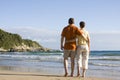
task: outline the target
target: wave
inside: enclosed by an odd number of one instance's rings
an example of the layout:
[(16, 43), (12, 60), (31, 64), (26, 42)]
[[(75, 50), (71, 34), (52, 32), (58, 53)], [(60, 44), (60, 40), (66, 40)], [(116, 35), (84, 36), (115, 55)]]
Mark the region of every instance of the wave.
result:
[(91, 65), (100, 66), (113, 67), (120, 67), (120, 64), (114, 64), (102, 63), (88, 63)]
[[(55, 54), (53, 53), (49, 54), (47, 53), (43, 55), (43, 53), (39, 54), (33, 54), (35, 55), (31, 54), (27, 55), (29, 54), (21, 54), (17, 53), (15, 54), (1, 54), (0, 56), (0, 60), (9, 60), (18, 61), (16, 60), (21, 61), (26, 61), (31, 62), (29, 61), (36, 62), (56, 62), (60, 63), (63, 62), (63, 54), (62, 53), (60, 54)], [(116, 67), (120, 67), (119, 60), (120, 62), (120, 57), (118, 56), (90, 56), (90, 60), (89, 63), (90, 65), (99, 66)]]
[[(19, 54), (2, 54), (0, 55), (0, 59), (9, 59), (22, 60), (30, 60), (43, 61), (56, 61), (61, 62), (63, 59), (63, 54), (61, 53), (57, 54), (53, 53), (48, 54), (48, 53), (34, 54), (35, 55), (31, 54), (21, 54), (17, 53)], [(120, 57), (118, 56), (91, 56), (91, 54), (89, 59), (92, 60), (103, 60), (106, 61), (104, 60), (113, 61), (120, 61)]]
[(8, 59), (13, 60), (28, 60), (41, 61), (60, 61), (58, 62), (62, 61), (63, 57), (61, 54), (61, 56), (55, 55), (0, 55), (0, 59), (5, 59), (3, 60), (7, 59), (8, 61)]
[(90, 55), (99, 56), (120, 56), (120, 51), (91, 51)]
[(105, 60), (116, 61), (120, 61), (120, 57), (118, 56), (93, 56), (89, 58), (92, 60)]
[[(13, 59), (18, 60), (27, 60), (42, 61), (51, 61), (56, 62), (54, 61), (61, 62), (63, 61), (63, 53), (62, 52), (58, 53), (43, 52), (12, 52), (10, 53), (9, 51), (8, 53), (0, 54), (0, 61), (2, 59), (6, 59), (15, 60)], [(93, 60), (99, 60), (103, 61), (101, 60), (106, 61), (106, 60), (109, 61), (120, 61), (120, 56), (115, 56), (115, 55), (120, 53), (120, 51), (118, 52), (114, 52), (106, 51), (108, 52), (104, 51), (95, 51), (90, 54), (90, 58), (88, 59)], [(109, 56), (114, 53), (115, 53), (117, 53), (113, 56)]]

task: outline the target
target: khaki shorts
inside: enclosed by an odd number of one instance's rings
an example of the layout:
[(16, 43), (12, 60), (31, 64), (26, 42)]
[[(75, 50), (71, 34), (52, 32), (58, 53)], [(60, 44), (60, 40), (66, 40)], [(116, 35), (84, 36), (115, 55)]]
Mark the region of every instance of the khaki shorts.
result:
[(74, 59), (76, 55), (76, 51), (72, 50), (64, 50), (64, 55), (62, 56), (66, 59), (68, 59), (69, 56), (71, 58)]

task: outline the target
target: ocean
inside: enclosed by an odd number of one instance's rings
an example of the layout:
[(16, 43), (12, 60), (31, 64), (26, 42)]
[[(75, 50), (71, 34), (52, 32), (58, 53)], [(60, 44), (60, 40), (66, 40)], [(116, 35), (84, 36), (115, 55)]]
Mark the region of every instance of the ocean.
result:
[[(63, 57), (63, 53), (61, 52), (0, 52), (0, 70), (16, 71), (25, 72), (41, 72), (49, 74), (58, 75), (64, 75)], [(114, 80), (120, 80), (120, 51), (92, 51), (90, 52), (89, 61), (89, 69), (87, 71), (86, 76), (91, 77), (99, 77), (110, 78)], [(76, 64), (75, 67), (75, 72), (74, 76), (76, 76)], [(70, 70), (70, 60), (69, 62), (69, 72)]]

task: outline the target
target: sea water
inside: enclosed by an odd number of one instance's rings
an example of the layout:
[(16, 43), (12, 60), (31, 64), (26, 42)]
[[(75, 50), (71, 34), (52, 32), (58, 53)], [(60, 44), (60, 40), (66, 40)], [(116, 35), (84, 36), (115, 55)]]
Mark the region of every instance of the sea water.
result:
[[(27, 72), (41, 72), (51, 74), (63, 75), (64, 74), (63, 57), (63, 53), (61, 52), (0, 52), (0, 70), (5, 70)], [(89, 69), (87, 71), (87, 76), (99, 77), (112, 78), (118, 80), (120, 79), (120, 51), (92, 51), (90, 52), (89, 61)], [(76, 62), (75, 65), (75, 75), (77, 74), (76, 71)], [(69, 74), (70, 72), (70, 60), (69, 62)]]

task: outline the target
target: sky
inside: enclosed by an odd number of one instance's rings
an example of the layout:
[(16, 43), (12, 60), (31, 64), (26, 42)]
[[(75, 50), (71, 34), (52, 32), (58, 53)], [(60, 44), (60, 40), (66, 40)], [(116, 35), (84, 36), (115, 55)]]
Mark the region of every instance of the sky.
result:
[(63, 28), (68, 25), (68, 19), (71, 17), (75, 19), (75, 25), (79, 27), (79, 22), (81, 21), (85, 21), (86, 23), (86, 30), (88, 30), (90, 34), (91, 46), (91, 50), (120, 50), (120, 36), (119, 38), (120, 32), (120, 0), (0, 0), (0, 29), (2, 29), (8, 32), (15, 33), (16, 33), (22, 36), (22, 38), (26, 39), (30, 39), (38, 42), (43, 46), (47, 48), (56, 49), (60, 49), (60, 41), (61, 33)]

